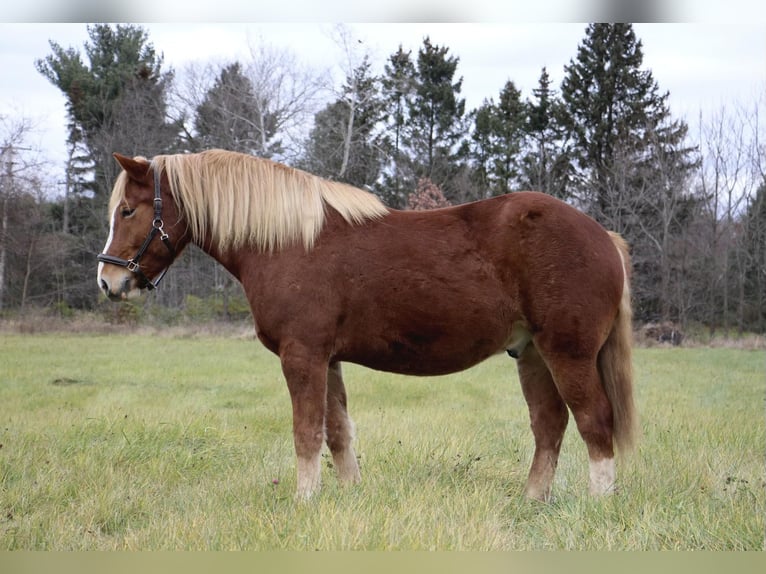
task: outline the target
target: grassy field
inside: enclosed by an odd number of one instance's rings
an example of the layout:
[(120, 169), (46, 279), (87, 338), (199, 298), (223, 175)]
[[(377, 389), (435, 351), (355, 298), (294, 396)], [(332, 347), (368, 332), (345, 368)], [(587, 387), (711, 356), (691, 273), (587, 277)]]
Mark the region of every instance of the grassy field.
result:
[(764, 472), (764, 352), (729, 349), (640, 349), (636, 351), (637, 395), (644, 433), (636, 456), (618, 466), (621, 494), (599, 501), (588, 497), (586, 450), (571, 421), (564, 444), (552, 503), (529, 503), (521, 495), (534, 447), (513, 361), (501, 355), (467, 372), (440, 378), (406, 378), (345, 365), (351, 413), (356, 422), (363, 484), (348, 489), (337, 486), (328, 454), (325, 458), (322, 493), (307, 505), (293, 502), (295, 479), (289, 399), (277, 360), (252, 339), (240, 337), (170, 337), (134, 335), (0, 335), (0, 550), (153, 549), (435, 549), (508, 550), (539, 549), (652, 550), (656, 549), (763, 550), (766, 483)]

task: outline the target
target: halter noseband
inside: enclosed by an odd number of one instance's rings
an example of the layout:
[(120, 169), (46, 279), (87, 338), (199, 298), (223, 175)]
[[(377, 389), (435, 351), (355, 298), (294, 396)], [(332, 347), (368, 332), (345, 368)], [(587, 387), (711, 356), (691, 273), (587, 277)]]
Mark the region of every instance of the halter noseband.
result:
[(102, 253), (97, 255), (97, 261), (105, 263), (112, 264), (126, 268), (140, 278), (145, 283), (147, 290), (152, 290), (156, 289), (167, 271), (169, 266), (164, 269), (153, 282), (141, 271), (139, 263), (141, 258), (144, 254), (154, 237), (160, 234), (160, 239), (166, 247), (174, 259), (176, 252), (169, 239), (169, 235), (163, 230), (162, 209), (162, 201), (160, 191), (160, 170), (155, 168), (154, 173), (154, 218), (152, 223), (152, 227), (144, 241), (134, 257), (128, 260)]

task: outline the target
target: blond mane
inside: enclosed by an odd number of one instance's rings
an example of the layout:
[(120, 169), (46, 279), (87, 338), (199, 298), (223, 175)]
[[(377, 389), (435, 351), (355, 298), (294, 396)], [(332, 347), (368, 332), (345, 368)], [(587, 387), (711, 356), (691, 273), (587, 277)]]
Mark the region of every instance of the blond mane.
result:
[(274, 251), (301, 242), (307, 250), (312, 248), (325, 222), (325, 205), (331, 206), (350, 224), (357, 224), (384, 216), (389, 210), (372, 194), (346, 184), (330, 181), (271, 161), (240, 153), (221, 150), (209, 150), (195, 154), (159, 155), (152, 158), (152, 168), (167, 172), (172, 196), (189, 225), (193, 240), (208, 238), (221, 250), (248, 246), (265, 251)]

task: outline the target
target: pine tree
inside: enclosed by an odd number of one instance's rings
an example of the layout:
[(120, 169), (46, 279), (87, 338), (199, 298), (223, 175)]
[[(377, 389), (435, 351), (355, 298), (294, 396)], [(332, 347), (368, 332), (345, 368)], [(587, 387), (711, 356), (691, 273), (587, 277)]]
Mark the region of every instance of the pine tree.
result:
[(64, 49), (54, 41), (49, 42), (53, 54), (35, 62), (37, 70), (62, 91), (66, 98), (69, 121), (68, 144), (86, 152), (75, 157), (74, 168), (78, 174), (88, 170), (95, 174), (93, 180), (88, 181), (84, 178), (74, 181), (74, 192), (92, 191), (97, 197), (105, 198), (110, 191), (116, 171), (111, 155), (115, 150), (125, 154), (150, 156), (166, 150), (174, 144), (178, 127), (167, 121), (166, 95), (173, 72), (162, 73), (163, 58), (156, 53), (145, 31), (140, 26), (96, 24), (88, 27), (89, 41), (84, 47), (89, 64), (84, 63), (79, 52), (72, 48)]
[(479, 108), (470, 112), (469, 120), (473, 126), (471, 134), (470, 157), (472, 164), (472, 180), (477, 187), (481, 198), (492, 196), (491, 189), (493, 185), (494, 171), (495, 146), (494, 137), (496, 118), (496, 107), (492, 99), (485, 100)]
[(179, 126), (167, 118), (167, 95), (173, 74), (162, 70), (163, 59), (155, 51), (145, 31), (139, 26), (96, 24), (88, 27), (89, 40), (84, 47), (86, 62), (74, 48), (65, 49), (55, 42), (49, 41), (52, 54), (35, 62), (37, 70), (62, 92), (66, 99), (69, 131), (67, 141), (71, 154), (67, 176), (70, 189), (67, 204), (67, 229), (76, 241), (71, 242), (70, 251), (62, 256), (68, 264), (57, 279), (67, 286), (66, 302), (77, 307), (91, 306), (97, 295), (92, 287), (93, 255), (101, 250), (106, 233), (106, 204), (119, 169), (111, 154), (116, 151), (124, 154), (150, 156), (175, 150)]
[(593, 24), (588, 26), (585, 39), (578, 49), (577, 58), (565, 67), (565, 77), (560, 88), (565, 105), (563, 120), (571, 146), (575, 179), (573, 188), (581, 205), (605, 226), (623, 234), (632, 246), (635, 275), (633, 290), (638, 317), (645, 319), (670, 318), (674, 267), (672, 252), (675, 240), (689, 223), (690, 199), (684, 195), (685, 183), (696, 164), (692, 148), (685, 145), (687, 127), (684, 122), (672, 120), (667, 103), (668, 93), (660, 94), (658, 86), (650, 71), (641, 69), (643, 57), (642, 46), (630, 24)]
[(563, 199), (568, 197), (568, 182), (571, 166), (564, 139), (564, 131), (561, 121), (563, 111), (561, 100), (551, 86), (552, 82), (546, 68), (543, 66), (537, 87), (533, 89), (533, 99), (527, 101), (527, 123), (525, 129), (528, 139), (528, 147), (523, 159), (522, 187), (547, 193)]
[(495, 174), (496, 184), (493, 194), (498, 195), (504, 194), (518, 188), (518, 178), (520, 174), (520, 157), (524, 136), (524, 124), (526, 117), (526, 108), (521, 99), (521, 93), (510, 79), (505, 85), (500, 94), (496, 112), (496, 143)]
[(427, 36), (418, 54), (416, 69), (415, 95), (408, 107), (409, 120), (404, 139), (413, 167), (413, 174), (417, 177), (428, 177), (449, 196), (452, 190), (451, 179), (459, 170), (461, 161), (466, 154), (465, 146), (461, 145), (465, 130), (464, 126), (465, 100), (459, 98), (463, 79), (454, 80), (459, 58), (448, 55), (448, 48), (433, 45)]
[(524, 144), (527, 112), (525, 104), (521, 100), (521, 94), (513, 82), (508, 80), (499, 94), (499, 100), (496, 105), (493, 99), (487, 100), (470, 116), (473, 120), (473, 131), (471, 135), (471, 157), (473, 161), (473, 178), (481, 190), (481, 196), (486, 197), (508, 193), (519, 188), (521, 168), (521, 154)]
[(685, 126), (678, 122), (671, 122), (667, 103), (668, 93), (660, 94), (658, 86), (650, 71), (641, 69), (643, 58), (642, 44), (636, 37), (631, 24), (590, 24), (586, 31), (586, 37), (578, 49), (577, 57), (565, 67), (565, 77), (561, 87), (562, 98), (566, 106), (563, 121), (574, 144), (573, 158), (579, 170), (582, 198), (591, 204), (595, 212), (609, 217), (613, 196), (618, 187), (622, 163), (642, 156), (649, 144), (648, 137), (650, 132), (661, 139), (653, 139), (658, 145), (677, 145), (685, 135)]
[(381, 142), (388, 158), (378, 190), (385, 203), (396, 208), (403, 208), (410, 186), (405, 182), (413, 182), (414, 178), (408, 177), (404, 146), (404, 132), (408, 119), (408, 114), (415, 88), (415, 68), (409, 51), (405, 52), (400, 44), (398, 50), (390, 56), (384, 68), (384, 72), (381, 82), (384, 128), (383, 136)]

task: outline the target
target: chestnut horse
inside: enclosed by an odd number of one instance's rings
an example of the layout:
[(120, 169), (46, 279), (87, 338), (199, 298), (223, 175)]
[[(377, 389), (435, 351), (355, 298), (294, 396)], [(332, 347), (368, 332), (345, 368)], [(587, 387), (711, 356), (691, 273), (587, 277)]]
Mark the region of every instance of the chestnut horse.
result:
[(462, 371), (493, 355), (505, 352), (516, 359), (523, 393), (529, 408), (535, 450), (524, 493), (532, 498), (548, 500), (570, 409), (589, 453), (590, 492), (599, 496), (615, 489), (615, 451), (629, 451), (635, 440), (636, 417), (632, 389), (629, 259), (626, 244), (582, 212), (541, 192), (518, 192), (481, 201), (429, 211), (399, 211), (386, 208), (373, 194), (262, 159), (229, 151), (211, 150), (196, 154), (160, 155), (151, 160), (114, 155), (124, 170), (116, 180), (110, 203), (110, 231), (98, 268), (98, 285), (111, 300), (125, 299), (156, 286), (170, 263), (191, 241), (222, 264), (244, 286), (260, 341), (279, 357), (292, 402), (294, 447), (297, 455), (297, 498), (308, 498), (320, 488), (320, 450), (326, 440), (341, 482), (358, 483), (360, 478), (341, 367), (343, 360), (380, 370), (413, 375), (436, 375)]

